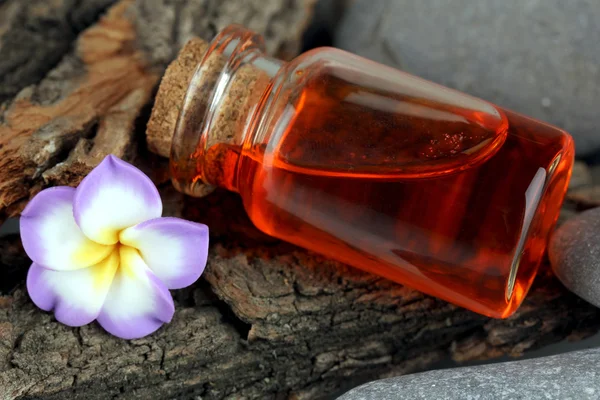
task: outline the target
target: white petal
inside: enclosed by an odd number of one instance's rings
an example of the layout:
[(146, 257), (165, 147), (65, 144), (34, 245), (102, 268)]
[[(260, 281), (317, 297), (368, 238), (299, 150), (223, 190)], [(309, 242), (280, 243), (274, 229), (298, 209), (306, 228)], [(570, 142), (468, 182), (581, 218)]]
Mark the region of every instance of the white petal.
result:
[(160, 217), (162, 212), (162, 205), (160, 197), (156, 188), (150, 179), (137, 168), (113, 156), (108, 156), (93, 170), (83, 180), (77, 189), (73, 205), (74, 215), (78, 225), (87, 237), (99, 243), (106, 244), (117, 244), (119, 231), (147, 220)]
[(87, 267), (96, 263), (107, 257), (113, 247), (98, 244), (87, 238), (75, 223), (72, 204), (76, 189), (69, 187), (54, 187), (42, 191), (32, 199), (22, 213), (20, 220), (20, 232), (25, 251), (35, 263), (46, 268), (57, 270), (72, 270)]
[(169, 289), (179, 289), (190, 285), (198, 279), (206, 266), (208, 250), (208, 226), (176, 218), (165, 217), (147, 221), (122, 231), (120, 235), (121, 243), (138, 249), (146, 263), (157, 277), (162, 280)]
[(159, 328), (162, 324), (171, 320), (174, 312), (174, 303), (168, 290), (160, 280), (153, 275), (151, 271), (145, 264), (138, 251), (130, 246), (120, 246), (121, 263), (111, 287), (97, 321), (110, 333), (121, 338), (130, 339), (146, 336)]
[(119, 263), (119, 255), (117, 251), (113, 251), (106, 259), (95, 265), (87, 268), (70, 271), (57, 271), (46, 269), (34, 263), (29, 270), (27, 280), (27, 287), (29, 295), (37, 306), (47, 311), (54, 311), (58, 321), (70, 326), (82, 326), (96, 319), (103, 305)]

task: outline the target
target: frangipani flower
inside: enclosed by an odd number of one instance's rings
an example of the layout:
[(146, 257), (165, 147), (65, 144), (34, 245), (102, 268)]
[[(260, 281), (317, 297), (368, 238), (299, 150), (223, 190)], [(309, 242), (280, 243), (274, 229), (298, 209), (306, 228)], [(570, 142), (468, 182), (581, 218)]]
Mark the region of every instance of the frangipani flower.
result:
[(54, 312), (58, 321), (70, 326), (82, 326), (95, 320), (111, 334), (126, 339), (139, 338), (154, 332), (164, 323), (170, 322), (174, 312), (174, 304), (169, 289), (177, 289), (190, 285), (198, 279), (206, 265), (208, 249), (208, 228), (204, 225), (175, 218), (161, 218), (162, 204), (158, 191), (149, 178), (133, 166), (111, 155), (105, 158), (77, 187), (54, 187), (42, 191), (31, 200), (23, 212), (20, 221), (21, 237), (26, 252), (33, 262), (27, 277), (27, 289), (32, 300), (41, 309)]

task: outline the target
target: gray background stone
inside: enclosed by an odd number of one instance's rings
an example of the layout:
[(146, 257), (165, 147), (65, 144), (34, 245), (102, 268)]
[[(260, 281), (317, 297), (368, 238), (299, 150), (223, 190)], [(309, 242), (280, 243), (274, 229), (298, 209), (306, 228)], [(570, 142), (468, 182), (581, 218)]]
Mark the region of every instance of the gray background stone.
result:
[(495, 364), (426, 372), (381, 380), (369, 383), (354, 389), (341, 396), (338, 400), (369, 400), (434, 399), (438, 400), (447, 399), (500, 400), (504, 399), (551, 400), (595, 400), (600, 398), (600, 349), (592, 349), (548, 357)]
[(600, 207), (584, 212), (569, 220), (557, 230), (553, 236), (549, 246), (549, 255), (552, 267), (556, 275), (565, 286), (582, 298), (595, 305), (600, 307)]
[(578, 155), (584, 156), (600, 149), (600, 7), (600, 0), (384, 0), (357, 0), (347, 11), (336, 34), (335, 45), (383, 63), (395, 66), (425, 78), (469, 93), (514, 110), (554, 124), (569, 131), (575, 138)]

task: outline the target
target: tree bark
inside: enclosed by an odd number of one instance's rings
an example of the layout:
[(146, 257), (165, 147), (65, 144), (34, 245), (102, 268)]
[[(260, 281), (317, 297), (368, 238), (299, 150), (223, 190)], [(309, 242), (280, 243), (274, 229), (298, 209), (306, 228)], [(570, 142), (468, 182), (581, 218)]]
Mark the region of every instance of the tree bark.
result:
[[(165, 180), (165, 161), (145, 150), (144, 128), (161, 73), (183, 43), (194, 34), (207, 39), (229, 22), (237, 21), (266, 34), (269, 53), (290, 56), (298, 50), (300, 37), (310, 12), (311, 1), (303, 0), (213, 0), (120, 0), (54, 0), (0, 0), (0, 217), (16, 216), (28, 200), (45, 186), (74, 185), (109, 152), (139, 165), (158, 182), (168, 215), (180, 216), (209, 224), (213, 243), (205, 276), (192, 287), (174, 292), (177, 308), (173, 321), (149, 337), (128, 342), (110, 336), (94, 323), (75, 329), (57, 323), (51, 315), (35, 308), (27, 296), (23, 283), (29, 263), (17, 235), (0, 237), (0, 399), (70, 399), (271, 398), (314, 399), (325, 398), (368, 379), (423, 370), (447, 356), (459, 361), (487, 359), (507, 354), (517, 356), (526, 351), (567, 338), (580, 339), (600, 329), (600, 311), (566, 291), (545, 266), (523, 306), (508, 320), (489, 319), (369, 274), (326, 259), (264, 235), (252, 227), (237, 196), (220, 191), (199, 200), (176, 193)], [(581, 178), (564, 210), (564, 218), (598, 203), (586, 192), (595, 191), (592, 181)]]

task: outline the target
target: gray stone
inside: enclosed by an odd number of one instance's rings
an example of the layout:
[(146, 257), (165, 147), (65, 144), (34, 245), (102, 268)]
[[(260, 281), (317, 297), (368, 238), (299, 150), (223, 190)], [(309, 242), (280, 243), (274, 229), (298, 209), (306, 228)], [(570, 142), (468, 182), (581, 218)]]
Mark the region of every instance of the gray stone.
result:
[(549, 248), (549, 255), (552, 267), (555, 273), (564, 285), (579, 296), (592, 304), (600, 307), (600, 208), (594, 208), (580, 214), (564, 223), (555, 233), (551, 240)]
[(429, 399), (434, 400), (452, 399), (497, 400), (507, 399), (548, 400), (597, 400), (600, 396), (600, 349), (591, 349), (546, 357), (533, 359), (443, 370), (438, 370), (386, 379), (369, 383), (354, 389), (341, 396), (338, 400), (372, 400)]
[(335, 45), (380, 62), (401, 68), (416, 75), (477, 96), (502, 106), (551, 123), (567, 130), (574, 136), (578, 155), (589, 155), (600, 149), (600, 113), (598, 109), (600, 102), (600, 0), (380, 0), (358, 0), (348, 10), (336, 34)]
[(592, 171), (589, 166), (585, 163), (581, 161), (575, 161), (573, 165), (572, 173), (568, 188), (571, 190), (583, 187), (591, 186), (594, 182)]

